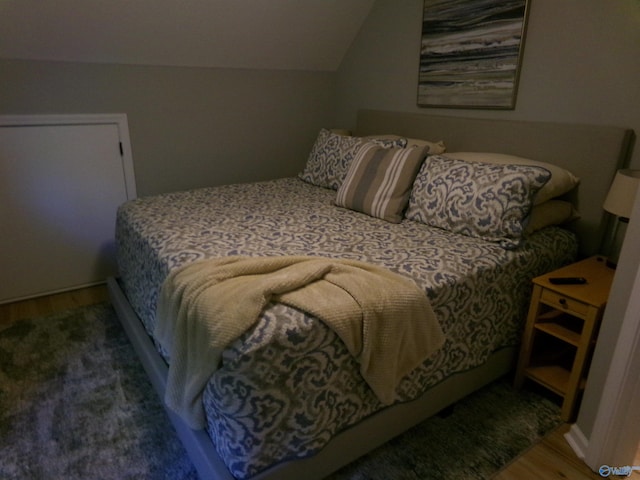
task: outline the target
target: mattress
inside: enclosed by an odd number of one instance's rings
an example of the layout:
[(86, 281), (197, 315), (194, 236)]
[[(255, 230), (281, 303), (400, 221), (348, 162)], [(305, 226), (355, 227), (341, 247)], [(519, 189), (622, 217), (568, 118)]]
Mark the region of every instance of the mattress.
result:
[[(482, 365), (493, 352), (518, 344), (528, 305), (531, 278), (575, 260), (577, 249), (575, 235), (559, 227), (547, 227), (531, 235), (515, 250), (505, 250), (496, 244), (433, 228), (406, 219), (397, 225), (334, 205), (335, 191), (310, 185), (297, 178), (284, 178), (271, 181), (206, 188), (142, 198), (123, 204), (117, 214), (116, 235), (119, 271), (124, 292), (150, 336), (154, 330), (156, 302), (161, 285), (170, 270), (201, 259), (224, 256), (311, 255), (368, 261), (412, 278), (426, 292), (447, 339), (441, 351), (403, 379), (396, 392), (396, 402), (410, 401), (451, 375)], [(319, 451), (333, 436), (383, 408), (360, 375), (357, 364), (337, 336), (318, 319), (281, 304), (269, 304), (254, 326), (224, 351), (222, 365), (211, 378), (204, 393), (207, 430), (221, 458), (236, 478), (248, 478), (278, 463), (291, 459), (308, 457)]]

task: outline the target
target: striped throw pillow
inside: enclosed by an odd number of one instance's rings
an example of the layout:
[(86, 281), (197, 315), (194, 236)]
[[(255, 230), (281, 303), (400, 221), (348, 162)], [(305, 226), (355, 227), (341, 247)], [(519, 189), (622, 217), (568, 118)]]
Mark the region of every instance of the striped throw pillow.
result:
[(335, 202), (337, 206), (344, 207), (395, 223), (400, 223), (403, 217), (403, 212), (407, 205), (412, 184), (422, 163), (430, 148), (424, 146), (407, 148), (385, 148), (370, 142), (360, 147), (350, 166), (343, 183), (338, 190)]

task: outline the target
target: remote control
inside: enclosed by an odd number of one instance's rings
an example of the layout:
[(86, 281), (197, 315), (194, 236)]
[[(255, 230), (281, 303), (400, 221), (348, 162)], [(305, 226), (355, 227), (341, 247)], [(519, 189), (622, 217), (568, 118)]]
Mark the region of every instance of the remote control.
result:
[(575, 285), (582, 284), (586, 284), (587, 280), (582, 277), (553, 277), (549, 278), (549, 283), (555, 284), (562, 285), (560, 284), (566, 285), (577, 284)]

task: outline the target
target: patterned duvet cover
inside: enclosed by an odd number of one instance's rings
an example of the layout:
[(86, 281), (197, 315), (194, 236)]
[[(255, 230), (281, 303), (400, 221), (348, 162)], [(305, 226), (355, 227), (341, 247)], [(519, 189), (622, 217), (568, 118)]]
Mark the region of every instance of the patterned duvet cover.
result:
[[(484, 363), (492, 352), (518, 344), (529, 298), (531, 278), (574, 260), (578, 248), (573, 234), (556, 227), (545, 228), (528, 237), (517, 250), (506, 250), (495, 244), (441, 230), (408, 220), (396, 225), (333, 205), (336, 191), (313, 186), (295, 177), (264, 182), (207, 188), (137, 199), (123, 205), (118, 212), (116, 231), (119, 270), (125, 294), (149, 333), (153, 332), (156, 302), (161, 284), (171, 269), (204, 258), (234, 255), (313, 255), (348, 258), (375, 263), (411, 278), (426, 291), (447, 339), (441, 351), (403, 379), (395, 394), (397, 402), (409, 401), (456, 372), (466, 371)], [(224, 352), (222, 366), (210, 379), (204, 397), (209, 436), (232, 474), (239, 479), (248, 478), (281, 461), (309, 456), (321, 449), (336, 434), (383, 407), (360, 376), (357, 364), (337, 336), (318, 319), (281, 304), (269, 304), (256, 324)]]

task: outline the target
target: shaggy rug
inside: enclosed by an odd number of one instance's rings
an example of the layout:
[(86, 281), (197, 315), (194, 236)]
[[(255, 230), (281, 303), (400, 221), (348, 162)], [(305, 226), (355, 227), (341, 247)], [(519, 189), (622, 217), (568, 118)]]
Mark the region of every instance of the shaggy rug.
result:
[[(0, 479), (196, 479), (197, 475), (114, 312), (108, 302), (45, 317), (19, 321), (0, 330)], [(531, 391), (515, 392), (505, 379), (494, 383), (458, 403), (451, 414), (432, 418), (332, 475), (330, 480), (399, 479), (484, 479), (490, 477), (507, 463), (561, 423), (558, 405)]]

